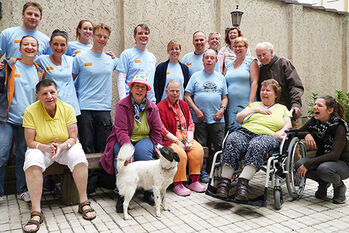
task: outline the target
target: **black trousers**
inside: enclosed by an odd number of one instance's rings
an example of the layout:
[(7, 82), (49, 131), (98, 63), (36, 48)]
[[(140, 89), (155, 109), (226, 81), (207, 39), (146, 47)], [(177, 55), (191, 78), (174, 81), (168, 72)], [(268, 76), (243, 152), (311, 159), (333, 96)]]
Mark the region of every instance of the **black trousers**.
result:
[(95, 153), (99, 153), (104, 152), (106, 141), (112, 129), (112, 122), (110, 114), (110, 111), (103, 111), (85, 110), (81, 110), (81, 115), (77, 116), (77, 120), (79, 135), (79, 139), (84, 151), (86, 154)]

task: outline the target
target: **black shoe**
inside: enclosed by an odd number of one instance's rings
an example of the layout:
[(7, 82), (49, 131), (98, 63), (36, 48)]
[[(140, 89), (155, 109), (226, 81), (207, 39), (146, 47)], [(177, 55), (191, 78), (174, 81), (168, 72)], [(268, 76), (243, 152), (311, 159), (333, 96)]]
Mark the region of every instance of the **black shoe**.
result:
[(341, 204), (345, 203), (346, 198), (345, 193), (346, 195), (346, 187), (344, 183), (342, 182), (343, 183), (339, 186), (338, 187), (334, 187), (334, 195), (332, 200), (334, 204)]
[(330, 185), (330, 183), (324, 182), (318, 182), (319, 184), (317, 191), (315, 192), (315, 196), (317, 199), (326, 200), (327, 198), (327, 190)]
[(119, 213), (123, 213), (123, 207), (124, 197), (119, 195), (116, 205), (116, 212)]
[(149, 191), (144, 191), (144, 194), (143, 201), (147, 203), (152, 206), (156, 205), (155, 204), (153, 193)]

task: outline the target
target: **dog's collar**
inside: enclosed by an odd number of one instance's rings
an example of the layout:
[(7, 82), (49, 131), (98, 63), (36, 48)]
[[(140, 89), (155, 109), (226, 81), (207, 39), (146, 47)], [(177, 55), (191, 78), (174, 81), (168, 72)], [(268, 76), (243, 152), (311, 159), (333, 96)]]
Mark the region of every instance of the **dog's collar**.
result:
[(171, 169), (172, 171), (174, 167), (166, 168), (161, 166), (161, 167), (164, 172), (165, 173), (169, 172)]

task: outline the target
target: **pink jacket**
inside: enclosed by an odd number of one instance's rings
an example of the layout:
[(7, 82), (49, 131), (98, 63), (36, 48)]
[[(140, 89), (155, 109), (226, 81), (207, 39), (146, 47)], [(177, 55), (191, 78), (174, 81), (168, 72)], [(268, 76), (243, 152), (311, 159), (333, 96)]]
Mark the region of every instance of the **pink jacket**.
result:
[[(126, 143), (131, 143), (130, 138), (134, 128), (134, 116), (132, 103), (130, 95), (120, 100), (116, 105), (114, 127), (106, 142), (106, 147), (104, 152), (100, 160), (100, 162), (105, 171), (110, 174), (114, 174), (114, 146), (118, 141), (121, 146)], [(161, 121), (158, 108), (154, 103), (147, 99), (147, 103), (145, 107), (147, 114), (147, 118), (150, 129), (150, 133), (149, 136), (154, 146), (157, 143), (162, 143), (161, 126)]]

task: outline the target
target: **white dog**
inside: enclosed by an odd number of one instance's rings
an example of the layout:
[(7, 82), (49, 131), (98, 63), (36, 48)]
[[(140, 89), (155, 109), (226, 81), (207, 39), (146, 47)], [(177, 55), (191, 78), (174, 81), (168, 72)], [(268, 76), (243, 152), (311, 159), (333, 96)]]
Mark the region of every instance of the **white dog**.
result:
[(179, 158), (176, 152), (174, 152), (172, 148), (158, 144), (154, 146), (160, 158), (156, 160), (143, 161), (139, 161), (128, 163), (134, 152), (134, 146), (131, 144), (124, 144), (121, 148), (118, 154), (117, 163), (118, 174), (117, 175), (117, 185), (120, 195), (124, 197), (123, 207), (124, 219), (127, 220), (132, 219), (128, 214), (128, 206), (137, 188), (142, 188), (145, 190), (153, 189), (156, 209), (156, 216), (161, 218), (160, 206), (162, 206), (164, 210), (168, 210), (165, 200), (166, 190), (173, 181), (173, 179), (177, 171), (177, 162), (179, 162)]

